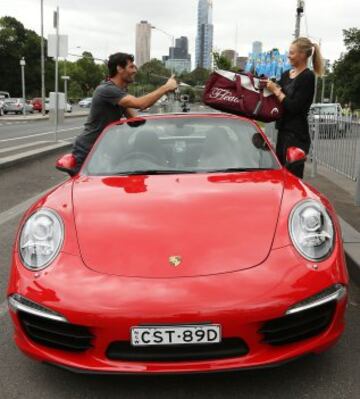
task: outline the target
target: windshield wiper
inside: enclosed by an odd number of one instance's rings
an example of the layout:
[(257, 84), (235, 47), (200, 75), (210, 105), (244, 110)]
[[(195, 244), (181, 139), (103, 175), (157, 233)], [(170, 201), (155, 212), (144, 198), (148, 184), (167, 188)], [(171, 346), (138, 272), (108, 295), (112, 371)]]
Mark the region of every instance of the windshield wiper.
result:
[(196, 171), (183, 170), (169, 169), (163, 169), (165, 170), (157, 169), (146, 169), (142, 170), (128, 171), (113, 173), (113, 175), (124, 175), (128, 176), (133, 175), (153, 175), (172, 174), (189, 174), (196, 173)]

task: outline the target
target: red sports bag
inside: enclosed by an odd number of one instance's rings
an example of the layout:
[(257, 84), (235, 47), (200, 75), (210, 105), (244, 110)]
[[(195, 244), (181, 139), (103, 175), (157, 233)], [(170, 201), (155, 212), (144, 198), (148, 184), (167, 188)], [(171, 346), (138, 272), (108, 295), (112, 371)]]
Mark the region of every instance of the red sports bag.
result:
[(217, 70), (211, 74), (206, 84), (203, 99), (204, 103), (212, 108), (265, 122), (271, 122), (281, 118), (283, 111), (281, 103), (277, 100), (276, 96), (267, 89), (264, 81), (254, 77), (249, 73), (234, 73), (229, 71)]

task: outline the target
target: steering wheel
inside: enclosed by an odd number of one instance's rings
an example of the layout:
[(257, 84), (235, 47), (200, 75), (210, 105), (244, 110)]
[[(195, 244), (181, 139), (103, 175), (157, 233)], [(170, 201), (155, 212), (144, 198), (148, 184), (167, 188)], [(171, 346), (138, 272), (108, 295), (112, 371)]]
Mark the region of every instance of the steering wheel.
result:
[(133, 158), (134, 159), (138, 159), (145, 160), (149, 161), (158, 165), (161, 164), (160, 160), (155, 157), (156, 156), (152, 154), (139, 151), (132, 151), (123, 156), (120, 161), (123, 162), (123, 161), (127, 161)]

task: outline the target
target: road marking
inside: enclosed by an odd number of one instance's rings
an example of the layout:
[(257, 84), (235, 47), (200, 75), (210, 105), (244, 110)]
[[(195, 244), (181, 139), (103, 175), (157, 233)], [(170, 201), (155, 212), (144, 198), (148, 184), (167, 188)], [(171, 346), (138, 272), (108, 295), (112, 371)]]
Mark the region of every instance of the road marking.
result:
[(5, 148), (1, 149), (0, 148), (0, 153), (10, 152), (11, 151), (23, 149), (29, 147), (35, 146), (35, 145), (47, 143), (52, 143), (49, 141), (36, 141), (38, 142), (31, 143), (15, 146)]
[[(30, 133), (29, 135), (18, 137), (8, 139), (4, 139), (0, 140), (0, 142), (6, 142), (13, 141), (22, 140), (30, 138), (42, 136), (56, 133), (53, 131), (51, 131), (49, 132), (40, 133), (36, 134), (32, 134)], [(71, 128), (58, 130), (58, 134), (60, 132), (65, 132), (75, 130), (83, 127), (83, 125), (79, 125), (81, 126), (73, 127)]]

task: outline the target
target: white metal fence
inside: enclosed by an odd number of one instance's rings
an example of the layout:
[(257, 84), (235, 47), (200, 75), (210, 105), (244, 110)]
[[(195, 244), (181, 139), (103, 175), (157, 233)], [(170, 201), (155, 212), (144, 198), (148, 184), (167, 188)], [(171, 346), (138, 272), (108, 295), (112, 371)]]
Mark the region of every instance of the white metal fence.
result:
[[(351, 116), (336, 117), (331, 115), (309, 116), (309, 127), (312, 143), (308, 158), (312, 164), (312, 177), (315, 177), (317, 173), (317, 164), (322, 165), (336, 173), (345, 177), (357, 183), (357, 190), (355, 200), (356, 204), (360, 206), (360, 120), (356, 119)], [(275, 128), (275, 124), (267, 124), (265, 130), (267, 135), (272, 143), (276, 144), (277, 132)]]

